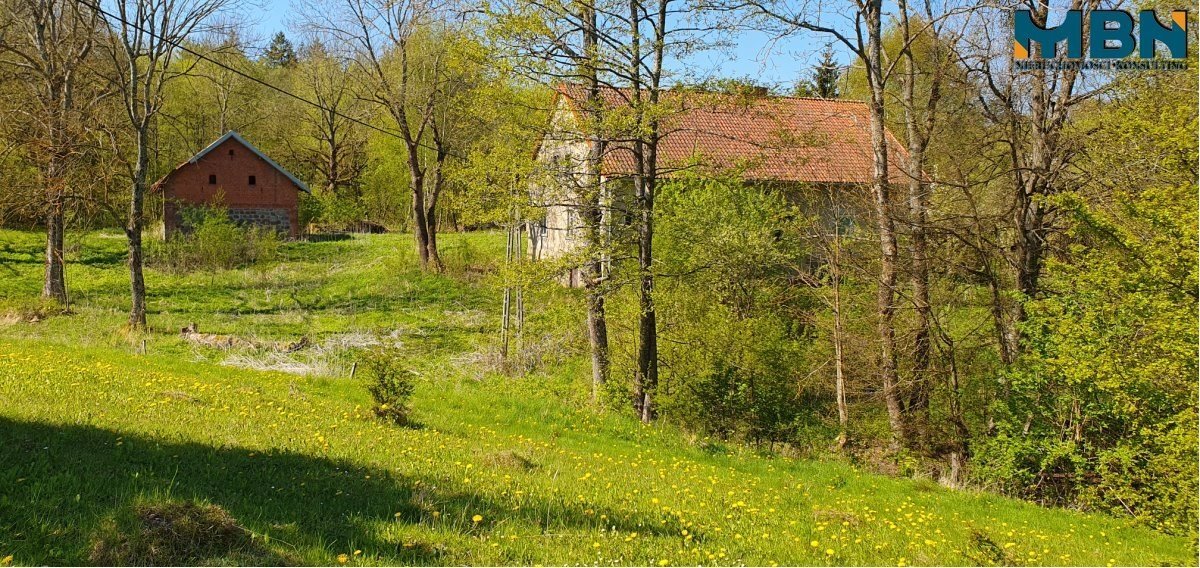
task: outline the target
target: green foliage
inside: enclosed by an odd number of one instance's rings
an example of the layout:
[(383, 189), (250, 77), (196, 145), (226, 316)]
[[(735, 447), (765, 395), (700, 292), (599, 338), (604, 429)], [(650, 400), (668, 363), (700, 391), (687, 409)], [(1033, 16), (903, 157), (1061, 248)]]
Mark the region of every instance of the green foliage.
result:
[(392, 349), (379, 348), (368, 352), (362, 362), (363, 371), (369, 383), (367, 388), (375, 402), (373, 412), (381, 419), (398, 425), (405, 426), (410, 424), (410, 414), (409, 401), (414, 391), (413, 372), (404, 368), (402, 358)]
[(289, 68), (294, 67), (297, 63), (297, 56), (293, 46), (284, 33), (281, 31), (275, 34), (262, 56), (268, 66), (278, 68)]
[[(1196, 155), (1194, 71), (1178, 77), (1158, 77), (1158, 88), (1178, 88), (1189, 97), (1160, 97), (1158, 89), (1144, 89), (1145, 83), (1117, 85), (1115, 101), (1091, 117), (1093, 140), (1089, 183), (1060, 199), (1058, 205), (1071, 213), (1070, 243), (1065, 255), (1047, 265), (1047, 296), (1027, 303), (1026, 355), (1007, 375), (1008, 398), (999, 403), (999, 435), (981, 447), (980, 474), (1016, 494), (1060, 504), (1074, 504), (1128, 515), (1160, 529), (1195, 538), (1197, 522), (1197, 303), (1197, 219), (1195, 179), (1178, 167), (1131, 168), (1130, 156), (1160, 156), (1159, 165)], [(1190, 124), (1176, 121), (1190, 115)]]
[(805, 333), (803, 320), (812, 298), (792, 280), (796, 267), (808, 252), (801, 227), (805, 218), (777, 192), (732, 181), (686, 179), (664, 184), (659, 195), (657, 253), (661, 260), (656, 298), (664, 338), (660, 345), (663, 367), (659, 398), (663, 417), (704, 433), (759, 442), (793, 440), (797, 423), (806, 413), (806, 401), (797, 388), (798, 370), (804, 366), (799, 343)]
[(834, 99), (840, 97), (841, 93), (840, 84), (842, 80), (842, 75), (836, 60), (832, 45), (828, 45), (821, 55), (821, 59), (811, 73), (811, 78), (805, 78), (798, 81), (793, 90), (794, 96)]
[(339, 230), (345, 230), (354, 226), (364, 220), (368, 215), (367, 207), (357, 198), (329, 193), (321, 193), (309, 198), (305, 213), (312, 223), (316, 223), (324, 229)]
[(150, 266), (173, 272), (186, 272), (211, 269), (230, 269), (273, 260), (278, 256), (280, 241), (275, 230), (262, 227), (241, 227), (230, 220), (225, 209), (219, 206), (185, 207), (181, 212), (182, 224), (189, 231), (170, 235), (163, 241), (151, 241), (147, 257)]

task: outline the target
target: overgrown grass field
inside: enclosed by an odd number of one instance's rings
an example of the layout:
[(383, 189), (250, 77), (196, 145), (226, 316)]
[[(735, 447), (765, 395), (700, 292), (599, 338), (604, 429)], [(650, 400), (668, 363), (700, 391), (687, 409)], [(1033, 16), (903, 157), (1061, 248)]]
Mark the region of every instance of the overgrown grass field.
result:
[[(364, 236), (345, 241), (288, 243), (281, 259), (255, 268), (188, 274), (148, 273), (151, 332), (139, 336), (122, 331), (128, 295), (122, 240), (116, 233), (93, 233), (72, 244), (68, 274), (72, 311), (63, 315), (39, 303), (42, 241), (37, 233), (1, 231), (0, 244), (0, 557), (18, 565), (95, 563), (98, 549), (136, 527), (136, 510), (152, 504), (196, 502), (220, 506), (253, 536), (253, 543), (199, 561), (210, 563), (392, 564), (751, 565), (1036, 565), (1196, 565), (1196, 544), (1107, 517), (1044, 508), (983, 493), (947, 490), (929, 482), (887, 478), (862, 472), (845, 463), (785, 458), (691, 438), (667, 426), (650, 426), (588, 406), (576, 296), (549, 286), (527, 296), (526, 342), (538, 345), (529, 374), (502, 373), (496, 356), (501, 294), (496, 262), (503, 254), (503, 235), (484, 233), (442, 236), (449, 269), (443, 276), (417, 272), (409, 236)], [(412, 411), (418, 428), (399, 428), (374, 419), (362, 377), (349, 377), (359, 350), (381, 344), (396, 346), (419, 379)], [(194, 321), (202, 331), (239, 338), (231, 349), (188, 343), (178, 331)], [(307, 336), (310, 347), (288, 354), (270, 346)]]

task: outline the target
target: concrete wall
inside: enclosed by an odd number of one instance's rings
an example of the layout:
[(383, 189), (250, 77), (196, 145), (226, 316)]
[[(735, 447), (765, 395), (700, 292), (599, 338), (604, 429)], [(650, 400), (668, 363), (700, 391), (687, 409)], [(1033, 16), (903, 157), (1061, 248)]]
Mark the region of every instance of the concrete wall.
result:
[[(218, 196), (222, 205), (228, 209), (232, 219), (238, 222), (259, 224), (276, 229), (292, 238), (299, 237), (298, 196), (300, 190), (291, 180), (236, 140), (231, 137), (194, 164), (186, 164), (172, 174), (163, 185), (164, 199), (164, 222), (167, 236), (180, 229), (180, 210), (185, 207), (216, 203)], [(250, 186), (249, 177), (254, 176), (255, 184)], [(215, 176), (215, 183), (210, 183), (210, 176)]]
[[(587, 186), (586, 164), (590, 143), (581, 136), (566, 100), (561, 100), (552, 118), (549, 133), (542, 141), (537, 157), (537, 167), (531, 179), (530, 193), (534, 203), (544, 214), (534, 221), (529, 234), (531, 255), (534, 260), (560, 258), (578, 251), (584, 244), (581, 222), (577, 205), (579, 190)], [(578, 280), (575, 269), (567, 277), (573, 284)]]

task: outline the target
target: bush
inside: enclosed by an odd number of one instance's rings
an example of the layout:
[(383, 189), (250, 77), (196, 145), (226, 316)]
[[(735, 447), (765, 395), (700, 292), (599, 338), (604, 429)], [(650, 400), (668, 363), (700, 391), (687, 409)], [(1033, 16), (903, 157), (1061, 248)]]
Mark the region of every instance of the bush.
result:
[(369, 381), (368, 390), (376, 404), (372, 411), (381, 419), (402, 426), (411, 425), (408, 402), (414, 390), (414, 373), (402, 367), (400, 357), (391, 349), (378, 349), (368, 353), (362, 362), (363, 369)]
[(302, 203), (301, 218), (303, 224), (316, 223), (322, 230), (337, 231), (348, 230), (359, 225), (366, 220), (368, 211), (365, 205), (358, 199), (351, 197), (344, 197), (325, 192), (318, 195), (306, 197)]
[[(798, 429), (812, 412), (811, 392), (798, 387), (806, 362), (802, 347), (808, 340), (804, 326), (813, 303), (807, 288), (793, 284), (794, 265), (808, 254), (803, 215), (779, 193), (733, 181), (686, 179), (664, 184), (659, 195), (659, 214), (655, 245), (661, 274), (672, 275), (657, 281), (655, 299), (662, 336), (659, 347), (662, 365), (655, 399), (661, 417), (696, 432), (724, 439), (740, 439), (757, 443), (796, 442)], [(610, 303), (613, 320), (636, 317), (636, 300), (623, 305), (619, 300)], [(615, 358), (614, 365), (628, 364)]]
[(1117, 195), (1121, 208), (1096, 207), (1080, 202), (1065, 202), (1076, 209), (1076, 225), (1072, 227), (1071, 265), (1052, 258), (1046, 266), (1046, 296), (1026, 302), (1028, 317), (1022, 336), (1027, 348), (1019, 362), (1005, 372), (1008, 395), (995, 405), (996, 435), (979, 440), (975, 467), (978, 478), (1013, 494), (1049, 504), (1073, 506), (1128, 516), (1160, 530), (1197, 538), (1197, 393), (1196, 264), (1179, 260), (1196, 257), (1196, 184), (1188, 184)]
[(231, 269), (271, 260), (278, 256), (280, 241), (275, 231), (261, 227), (242, 227), (230, 220), (224, 208), (217, 206), (204, 206), (193, 208), (185, 208), (182, 213), (183, 225), (191, 228), (190, 234), (179, 233), (162, 242), (151, 242), (147, 256), (150, 265), (170, 271), (185, 272), (206, 269)]

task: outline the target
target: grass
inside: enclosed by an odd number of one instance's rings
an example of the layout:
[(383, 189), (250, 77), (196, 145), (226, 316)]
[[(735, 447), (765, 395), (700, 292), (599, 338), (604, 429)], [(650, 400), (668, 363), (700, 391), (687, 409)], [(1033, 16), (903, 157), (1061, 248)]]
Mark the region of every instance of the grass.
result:
[[(550, 287), (529, 296), (528, 343), (547, 355), (534, 373), (514, 378), (494, 371), (500, 295), (494, 269), (504, 237), (494, 234), (446, 235), (449, 274), (434, 277), (415, 271), (408, 237), (384, 234), (337, 242), (288, 244), (284, 260), (257, 268), (188, 275), (148, 274), (152, 332), (135, 336), (121, 331), (127, 294), (120, 239), (100, 232), (83, 236), (68, 268), (73, 313), (32, 317), (40, 284), (39, 237), (31, 232), (0, 231), (0, 464), (0, 557), (22, 565), (99, 563), (95, 550), (154, 537), (135, 534), (148, 508), (189, 507), (226, 513), (251, 536), (253, 543), (175, 562), (342, 564), (902, 565), (906, 564), (1195, 565), (1195, 543), (1130, 525), (1121, 519), (1044, 508), (984, 493), (951, 491), (932, 484), (866, 474), (844, 463), (786, 459), (731, 447), (719, 452), (668, 427), (646, 427), (619, 415), (588, 408), (575, 296)], [(396, 344), (419, 379), (412, 407), (420, 428), (398, 428), (374, 419), (362, 377), (347, 376), (359, 348), (374, 341)], [(270, 370), (281, 362), (254, 348), (235, 353), (189, 344), (177, 332), (193, 320), (204, 331), (280, 342), (308, 336), (318, 354), (294, 353), (305, 375)]]

